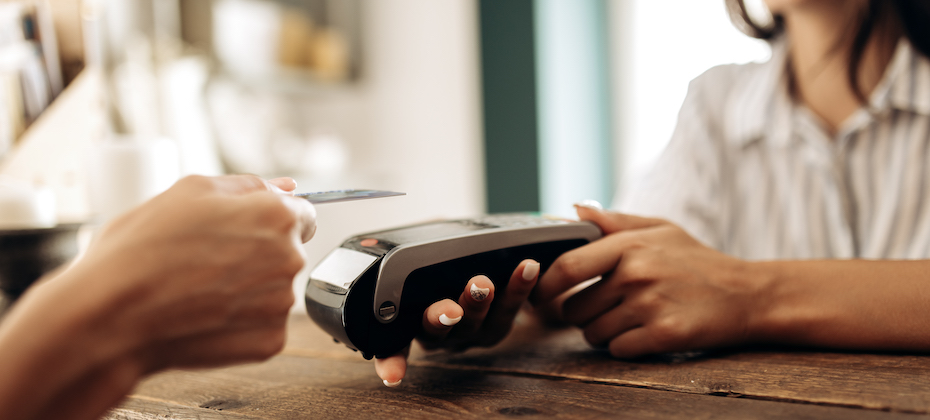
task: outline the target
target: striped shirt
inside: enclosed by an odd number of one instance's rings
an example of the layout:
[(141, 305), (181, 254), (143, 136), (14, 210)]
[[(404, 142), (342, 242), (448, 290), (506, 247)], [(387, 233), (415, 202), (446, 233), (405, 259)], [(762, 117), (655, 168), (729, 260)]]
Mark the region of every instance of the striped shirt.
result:
[(691, 82), (672, 139), (648, 177), (621, 201), (620, 211), (665, 218), (677, 224), (704, 243), (727, 254), (752, 260), (834, 258), (905, 259), (930, 258), (930, 145), (930, 61), (902, 39), (869, 102), (870, 106), (854, 112), (832, 136), (809, 110), (793, 101), (787, 90), (786, 49), (776, 42), (770, 62), (715, 67)]

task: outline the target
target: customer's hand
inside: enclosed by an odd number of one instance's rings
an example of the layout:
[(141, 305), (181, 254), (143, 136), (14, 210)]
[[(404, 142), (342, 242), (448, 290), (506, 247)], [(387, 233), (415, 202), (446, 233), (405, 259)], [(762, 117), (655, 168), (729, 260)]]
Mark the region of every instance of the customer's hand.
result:
[(586, 340), (596, 346), (607, 346), (613, 356), (634, 357), (654, 353), (718, 347), (746, 341), (754, 319), (754, 312), (765, 300), (760, 297), (761, 286), (744, 275), (744, 262), (725, 255), (703, 245), (676, 226), (662, 220), (643, 218), (586, 207), (578, 207), (579, 218), (596, 223), (606, 234), (602, 239), (562, 255), (542, 277), (533, 295), (535, 304), (544, 305), (579, 283), (602, 275), (601, 281), (570, 297), (563, 305), (564, 320), (583, 328)]
[(175, 187), (106, 227), (82, 262), (99, 266), (125, 263), (120, 276), (124, 281), (117, 309), (122, 315), (116, 322), (148, 350), (141, 353), (152, 370), (173, 366), (211, 366), (266, 358), (278, 352), (284, 345), (286, 316), (293, 303), (292, 280), (304, 264), (301, 242), (310, 239), (315, 231), (315, 210), (309, 202), (275, 192), (272, 186), (253, 175), (215, 178), (191, 177), (180, 181)]
[(266, 359), (284, 347), (286, 317), (293, 302), (292, 279), (304, 264), (301, 241), (309, 239), (315, 231), (315, 210), (308, 202), (291, 197), (282, 190), (294, 190), (293, 180), (281, 179), (268, 183), (255, 176), (187, 177), (159, 196), (121, 216), (103, 228), (84, 256), (71, 267), (34, 286), (18, 301), (0, 327), (0, 346), (9, 365), (3, 364), (4, 376), (17, 384), (0, 383), (0, 410), (15, 405), (12, 413), (54, 417), (75, 398), (85, 397), (81, 409), (97, 415), (125, 394), (142, 375), (169, 367), (202, 367)]
[[(447, 299), (434, 303), (423, 314), (423, 333), (418, 340), (424, 348), (431, 349), (445, 348), (455, 350), (462, 350), (474, 346), (491, 346), (502, 340), (509, 333), (514, 319), (536, 283), (540, 267), (538, 262), (531, 260), (525, 260), (515, 269), (501, 298), (492, 306), (495, 296), (495, 286), (488, 277), (480, 275), (470, 279), (457, 301)], [(387, 386), (396, 386), (406, 374), (409, 347), (400, 354), (375, 361), (376, 372)]]

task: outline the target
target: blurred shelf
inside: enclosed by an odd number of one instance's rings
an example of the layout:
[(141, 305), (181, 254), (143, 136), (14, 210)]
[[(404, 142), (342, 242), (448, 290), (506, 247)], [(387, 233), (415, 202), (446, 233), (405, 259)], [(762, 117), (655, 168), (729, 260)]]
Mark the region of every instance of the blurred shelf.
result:
[(275, 94), (294, 97), (330, 96), (356, 92), (360, 89), (361, 83), (357, 80), (341, 82), (326, 81), (314, 76), (306, 71), (281, 69), (272, 75), (250, 76), (239, 74), (226, 70), (220, 69), (214, 75), (212, 79), (230, 81), (248, 89)]

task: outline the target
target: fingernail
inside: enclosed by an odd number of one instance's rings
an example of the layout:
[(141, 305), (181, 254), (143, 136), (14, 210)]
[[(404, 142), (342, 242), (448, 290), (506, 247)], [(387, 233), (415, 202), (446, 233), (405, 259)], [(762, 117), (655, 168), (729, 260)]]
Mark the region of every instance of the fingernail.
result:
[(535, 262), (530, 262), (525, 265), (522, 275), (522, 278), (526, 281), (530, 281), (534, 279), (538, 275), (540, 268), (540, 263), (533, 261)]
[(479, 302), (485, 300), (488, 296), (490, 292), (490, 288), (480, 288), (473, 282), (470, 289), (470, 293), (474, 300), (479, 301)]
[(285, 191), (279, 187), (273, 184), (269, 184), (271, 183), (268, 184), (272, 192), (274, 192), (280, 194), (290, 194), (290, 193)]
[(400, 385), (402, 381), (402, 379), (399, 379), (395, 382), (390, 382), (385, 379), (386, 380), (383, 380), (384, 385), (391, 388), (396, 387)]
[(579, 207), (583, 207), (599, 211), (603, 210), (603, 206), (598, 201), (591, 199), (587, 199), (574, 204), (575, 206)]
[(439, 319), (440, 323), (446, 326), (453, 326), (457, 324), (462, 318), (462, 316), (457, 317), (455, 318), (451, 318), (444, 314), (440, 314)]

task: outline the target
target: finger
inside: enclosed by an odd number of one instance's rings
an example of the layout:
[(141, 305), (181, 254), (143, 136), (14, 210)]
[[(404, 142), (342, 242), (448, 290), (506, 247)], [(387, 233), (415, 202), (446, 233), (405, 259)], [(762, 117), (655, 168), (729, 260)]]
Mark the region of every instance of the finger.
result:
[(482, 341), (486, 344), (493, 344), (499, 341), (510, 331), (513, 321), (535, 285), (537, 281), (540, 269), (540, 264), (534, 260), (529, 259), (521, 262), (514, 271), (502, 296), (498, 298), (498, 302), (491, 308), (484, 323), (486, 330), (483, 334)]
[(622, 213), (606, 211), (592, 206), (576, 204), (575, 207), (580, 220), (593, 222), (598, 225), (605, 234), (609, 234), (622, 231), (652, 227), (666, 223), (663, 219), (648, 218), (630, 215)]
[[(182, 301), (183, 305), (176, 305), (158, 317), (144, 317), (139, 328), (150, 339), (161, 341), (177, 340), (198, 335), (212, 334), (219, 331), (237, 331), (254, 329), (273, 328), (285, 325), (295, 297), (289, 279), (263, 277), (258, 279), (264, 283), (253, 287), (234, 290), (227, 289), (223, 291), (223, 298), (218, 297), (215, 289), (190, 290)], [(150, 305), (141, 305), (135, 315), (148, 310), (163, 309), (162, 303), (150, 303)]]
[(631, 310), (628, 305), (621, 304), (610, 309), (587, 325), (583, 330), (586, 341), (596, 347), (605, 345), (615, 338), (627, 331), (642, 325), (644, 315)]
[[(220, 292), (221, 298), (215, 289), (206, 289), (190, 290), (184, 298), (172, 306), (167, 306), (161, 301), (138, 305), (126, 319), (135, 319), (142, 334), (154, 341), (164, 342), (198, 336), (206, 336), (224, 331), (238, 331), (251, 329), (274, 328), (285, 325), (294, 298), (290, 284), (277, 279), (262, 278), (268, 286), (234, 290), (227, 289)], [(138, 318), (144, 311), (159, 310), (163, 312), (160, 316)]]
[(538, 302), (534, 304), (534, 309), (544, 322), (554, 327), (563, 326), (563, 327), (568, 325), (564, 319), (563, 306), (566, 300), (583, 290), (600, 281), (600, 276), (595, 278), (579, 283), (548, 302)]
[(297, 185), (295, 179), (288, 177), (281, 177), (268, 180), (267, 182), (283, 191), (292, 195), (295, 190)]
[(618, 271), (614, 271), (609, 276), (566, 298), (562, 306), (562, 312), (564, 320), (579, 327), (584, 327), (593, 320), (617, 305), (623, 300), (626, 291), (620, 281)]
[(533, 292), (531, 298), (536, 304), (545, 304), (578, 284), (613, 270), (618, 264), (627, 248), (633, 243), (627, 231), (610, 235), (561, 255), (543, 275), (540, 279), (537, 286)]
[(278, 286), (261, 290), (254, 290), (249, 297), (233, 314), (227, 322), (228, 327), (256, 327), (272, 325), (280, 323), (282, 318), (286, 320), (295, 300), (292, 288), (289, 283), (284, 287)]
[(452, 334), (459, 337), (468, 337), (475, 333), (480, 327), (484, 321), (494, 297), (495, 286), (487, 276), (482, 275), (478, 275), (469, 280), (463, 292), (459, 298), (458, 302), (464, 311), (463, 318), (458, 324)]
[(278, 353), (283, 349), (286, 339), (286, 317), (277, 326), (245, 329), (230, 329), (173, 340), (159, 342), (148, 347), (145, 352), (150, 372), (171, 367), (183, 367), (187, 368), (220, 366), (229, 364), (264, 360)]
[(669, 351), (674, 351), (674, 349), (664, 349), (659, 346), (652, 334), (648, 331), (647, 327), (637, 327), (629, 330), (612, 339), (609, 344), (609, 350), (612, 355), (619, 358), (632, 358)]
[(452, 327), (458, 324), (463, 318), (464, 310), (456, 303), (450, 299), (445, 299), (431, 305), (424, 313), (422, 322), (424, 330), (422, 335), (419, 337), (423, 345), (428, 349), (435, 348), (437, 343), (444, 339), (452, 329)]
[(315, 235), (316, 229), (316, 222), (317, 214), (314, 206), (308, 201), (304, 199), (291, 196), (282, 196), (281, 198), (286, 206), (295, 214), (297, 222), (295, 228), (302, 242), (307, 242)]
[(267, 181), (255, 175), (245, 174), (239, 175), (230, 175), (215, 177), (202, 177), (211, 180), (216, 190), (222, 192), (233, 194), (241, 194), (258, 191), (269, 191), (286, 195), (292, 195), (293, 188), (288, 189), (292, 184), (295, 189), (297, 184), (290, 178), (277, 178), (271, 181)]
[(383, 381), (384, 385), (391, 387), (399, 386), (406, 373), (407, 365), (407, 358), (409, 354), (409, 346), (399, 353), (382, 359), (375, 359), (375, 369), (377, 374)]
[(233, 194), (241, 194), (258, 191), (268, 191), (273, 190), (265, 180), (257, 176), (244, 174), (242, 175), (230, 175), (214, 177), (199, 177), (210, 180), (215, 190), (226, 193)]

